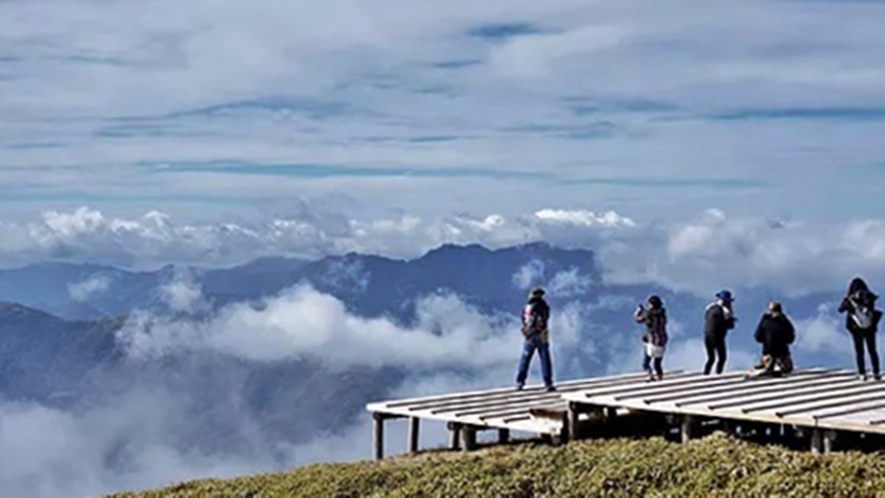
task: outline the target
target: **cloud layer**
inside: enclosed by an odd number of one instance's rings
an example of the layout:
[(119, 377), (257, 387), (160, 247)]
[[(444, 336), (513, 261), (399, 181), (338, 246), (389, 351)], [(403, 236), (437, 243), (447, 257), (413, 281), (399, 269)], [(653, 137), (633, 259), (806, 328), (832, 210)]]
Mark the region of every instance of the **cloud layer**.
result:
[[(295, 195), (346, 195), (370, 205), (444, 216), (456, 209), (511, 215), (543, 209), (554, 198), (571, 207), (591, 199), (605, 209), (678, 218), (713, 206), (731, 212), (844, 218), (873, 215), (877, 207), (858, 200), (876, 194), (876, 182), (853, 182), (854, 177), (882, 179), (885, 95), (880, 57), (885, 6), (877, 2), (803, 2), (755, 0), (700, 9), (692, 2), (609, 4), (603, 2), (502, 0), (491, 6), (462, 1), (415, 5), (403, 0), (336, 0), (319, 4), (260, 1), (223, 6), (212, 0), (96, 2), (55, 0), (36, 3), (4, 1), (0, 10), (0, 200), (9, 210), (68, 209), (87, 202), (104, 210), (142, 211), (159, 206), (177, 216), (249, 211), (254, 204), (276, 205)], [(816, 192), (826, 192), (827, 203), (817, 202)]]
[[(874, 219), (842, 223), (815, 221), (780, 221), (759, 217), (736, 216), (712, 209), (692, 218), (670, 223), (641, 220), (615, 213), (545, 208), (530, 214), (510, 216), (500, 214), (424, 217), (413, 215), (385, 218), (348, 217), (345, 213), (305, 210), (295, 217), (196, 224), (181, 222), (156, 210), (134, 218), (110, 217), (97, 210), (84, 207), (69, 212), (50, 211), (31, 221), (0, 222), (0, 264), (11, 266), (51, 259), (97, 262), (139, 268), (175, 263), (203, 266), (222, 266), (242, 263), (261, 256), (278, 255), (311, 258), (354, 251), (400, 258), (414, 258), (443, 243), (481, 243), (491, 248), (542, 240), (558, 245), (589, 248), (598, 254), (609, 283), (657, 282), (672, 288), (709, 295), (711, 287), (767, 286), (792, 295), (843, 287), (854, 274), (862, 274), (874, 282), (885, 277), (885, 220)], [(166, 295), (176, 307), (188, 306), (197, 294), (186, 274), (169, 285)], [(584, 284), (565, 273), (555, 282), (547, 282), (563, 293), (575, 292)], [(100, 279), (81, 282), (70, 288), (72, 295), (80, 296), (103, 289)], [(513, 285), (527, 289), (539, 269), (528, 266), (515, 276)]]

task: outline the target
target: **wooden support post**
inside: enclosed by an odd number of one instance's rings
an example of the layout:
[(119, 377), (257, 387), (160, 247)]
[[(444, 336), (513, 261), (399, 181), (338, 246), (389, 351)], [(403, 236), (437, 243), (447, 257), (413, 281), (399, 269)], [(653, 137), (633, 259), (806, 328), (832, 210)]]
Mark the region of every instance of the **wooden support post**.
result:
[(461, 436), (462, 426), (460, 423), (448, 422), (449, 436), (449, 448), (452, 450), (459, 450), (461, 446)]
[(374, 452), (376, 461), (384, 458), (384, 423), (385, 419), (382, 413), (373, 413), (374, 431)]
[(567, 416), (567, 421), (568, 437), (570, 441), (578, 439), (579, 427), (579, 423), (580, 407), (578, 403), (574, 402), (569, 402)]
[(570, 419), (567, 412), (562, 415), (562, 416), (559, 434), (559, 444), (567, 444), (571, 440), (572, 436), (571, 428), (569, 423)]
[(408, 445), (410, 453), (417, 453), (419, 449), (419, 442), (420, 420), (418, 417), (410, 417), (409, 422)]
[(508, 429), (498, 429), (498, 440), (499, 444), (507, 444), (510, 440), (510, 430)]
[(462, 451), (471, 451), (476, 449), (477, 440), (476, 435), (477, 435), (476, 428), (470, 425), (466, 425), (461, 428), (462, 444)]
[(694, 418), (690, 415), (686, 415), (682, 418), (680, 430), (681, 436), (681, 441), (684, 443), (688, 441), (694, 437), (695, 422)]
[(811, 431), (811, 451), (815, 454), (821, 454), (824, 450), (822, 430), (816, 428)]
[(837, 437), (837, 433), (832, 430), (827, 430), (822, 434), (823, 444), (823, 452), (827, 454), (834, 451)]

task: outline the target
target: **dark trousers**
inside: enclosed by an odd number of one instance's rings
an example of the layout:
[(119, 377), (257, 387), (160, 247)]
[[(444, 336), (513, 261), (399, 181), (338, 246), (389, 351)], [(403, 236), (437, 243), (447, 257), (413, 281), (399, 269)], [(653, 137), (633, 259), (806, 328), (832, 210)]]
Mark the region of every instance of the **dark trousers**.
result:
[(663, 377), (662, 360), (664, 358), (653, 358), (645, 353), (642, 367), (644, 371), (648, 372), (652, 372), (652, 366), (653, 364), (654, 371), (660, 379)]
[(552, 365), (549, 348), (549, 343), (542, 341), (539, 334), (533, 334), (525, 339), (522, 353), (519, 361), (516, 382), (517, 386), (522, 387), (526, 381), (531, 360), (536, 349), (540, 358), (543, 381), (546, 387), (553, 387)]
[(872, 369), (874, 375), (879, 375), (880, 371), (879, 357), (876, 347), (876, 332), (872, 331), (851, 332), (853, 340), (856, 357), (856, 362), (859, 374), (866, 374), (864, 344), (869, 353)]
[(715, 360), (716, 363), (716, 373), (720, 374), (723, 372), (727, 357), (725, 336), (708, 334), (704, 340), (707, 359), (704, 368), (704, 374), (708, 376), (713, 366)]

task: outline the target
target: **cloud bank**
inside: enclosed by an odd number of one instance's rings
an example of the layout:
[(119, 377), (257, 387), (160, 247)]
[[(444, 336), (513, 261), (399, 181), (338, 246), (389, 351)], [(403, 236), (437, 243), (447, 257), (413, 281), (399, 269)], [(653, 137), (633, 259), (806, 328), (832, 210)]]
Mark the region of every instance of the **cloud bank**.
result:
[[(857, 273), (874, 282), (885, 277), (885, 220), (874, 219), (843, 223), (773, 220), (762, 217), (735, 216), (713, 209), (679, 222), (644, 221), (610, 211), (601, 213), (585, 210), (545, 209), (516, 217), (503, 215), (431, 217), (358, 218), (332, 213), (307, 211), (294, 218), (197, 224), (177, 221), (170, 216), (154, 211), (137, 218), (110, 217), (99, 211), (83, 207), (71, 212), (46, 211), (39, 219), (0, 222), (0, 263), (11, 266), (50, 259), (97, 262), (135, 268), (153, 268), (170, 263), (203, 266), (227, 266), (270, 255), (315, 258), (354, 251), (410, 259), (444, 243), (479, 243), (493, 248), (541, 240), (567, 247), (582, 247), (595, 250), (610, 283), (656, 282), (672, 288), (710, 295), (710, 288), (768, 286), (790, 295), (840, 288)], [(186, 278), (167, 290), (171, 299), (183, 307), (196, 297)], [(76, 297), (103, 290), (100, 279), (75, 284), (70, 290)], [(527, 289), (539, 268), (528, 267), (514, 277), (514, 285)], [(550, 284), (567, 293), (582, 284), (565, 274)], [(349, 278), (359, 287), (359, 268)]]

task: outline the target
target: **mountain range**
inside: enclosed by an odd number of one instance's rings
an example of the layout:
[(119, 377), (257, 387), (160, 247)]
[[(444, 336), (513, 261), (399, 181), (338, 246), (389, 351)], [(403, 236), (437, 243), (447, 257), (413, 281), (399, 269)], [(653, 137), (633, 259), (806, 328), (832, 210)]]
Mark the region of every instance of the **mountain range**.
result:
[[(232, 306), (248, 306), (258, 310), (292, 286), (307, 285), (340, 301), (354, 320), (385, 319), (407, 329), (416, 325), (422, 297), (452, 294), (484, 316), (517, 317), (531, 286), (544, 285), (554, 313), (576, 310), (580, 317), (572, 347), (559, 349), (554, 359), (559, 379), (638, 369), (640, 328), (631, 320), (634, 307), (652, 293), (662, 295), (674, 322), (682, 325), (674, 340), (684, 342), (699, 334), (704, 306), (712, 298), (674, 291), (652, 284), (615, 285), (605, 282), (605, 273), (591, 250), (560, 248), (541, 242), (493, 250), (477, 245), (443, 245), (412, 261), (355, 253), (310, 260), (271, 257), (224, 269), (167, 266), (151, 271), (129, 271), (104, 265), (49, 262), (0, 271), (0, 405), (4, 403), (37, 403), (78, 417), (130, 403), (137, 392), (163, 399), (164, 412), (131, 416), (145, 425), (164, 419), (161, 432), (123, 429), (100, 449), (102, 464), (118, 472), (133, 467), (139, 449), (159, 438), (177, 450), (264, 458), (281, 444), (295, 445), (308, 442), (318, 434), (339, 434), (363, 421), (365, 402), (391, 397), (403, 383), (425, 375), (400, 364), (331, 366), (321, 357), (303, 353), (269, 361), (259, 361), (211, 350), (171, 349), (158, 356), (138, 357), (128, 353), (123, 333), (136, 315), (147, 315), (170, 322), (206, 324)], [(772, 293), (767, 289), (736, 289), (738, 314), (743, 320), (730, 342), (734, 349), (757, 351), (749, 332)], [(837, 302), (841, 291), (781, 299), (794, 318), (814, 317), (822, 304)], [(799, 361), (809, 364), (851, 363), (836, 351), (804, 352)], [(444, 372), (467, 379), (480, 373), (466, 366), (447, 368)], [(688, 349), (701, 367), (703, 356), (697, 349)], [(511, 351), (515, 365), (519, 350)]]

